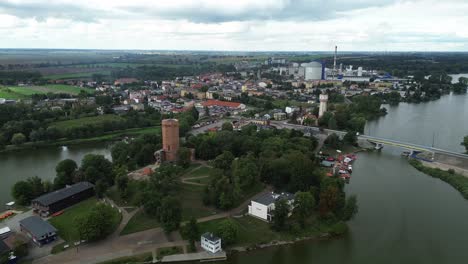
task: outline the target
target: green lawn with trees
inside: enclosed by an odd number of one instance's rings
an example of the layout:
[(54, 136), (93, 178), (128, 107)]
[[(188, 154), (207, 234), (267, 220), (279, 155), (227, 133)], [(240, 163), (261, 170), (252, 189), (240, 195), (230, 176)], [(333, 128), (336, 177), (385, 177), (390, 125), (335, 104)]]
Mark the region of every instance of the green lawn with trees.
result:
[(95, 198), (91, 198), (66, 209), (64, 213), (49, 220), (52, 225), (57, 228), (59, 236), (66, 241), (70, 243), (81, 240), (93, 241), (101, 239), (112, 233), (118, 226), (121, 220), (121, 216), (119, 212), (108, 205), (98, 203)]
[(468, 136), (465, 136), (461, 144), (463, 146), (464, 146), (466, 151), (465, 151), (468, 155)]

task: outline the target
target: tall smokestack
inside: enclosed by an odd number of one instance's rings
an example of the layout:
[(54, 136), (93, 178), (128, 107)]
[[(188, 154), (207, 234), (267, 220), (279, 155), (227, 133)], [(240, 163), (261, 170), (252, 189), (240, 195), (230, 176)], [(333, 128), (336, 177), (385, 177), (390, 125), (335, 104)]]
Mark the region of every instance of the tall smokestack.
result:
[(337, 52), (337, 46), (335, 46), (334, 61), (332, 75), (332, 80), (335, 80), (336, 68)]

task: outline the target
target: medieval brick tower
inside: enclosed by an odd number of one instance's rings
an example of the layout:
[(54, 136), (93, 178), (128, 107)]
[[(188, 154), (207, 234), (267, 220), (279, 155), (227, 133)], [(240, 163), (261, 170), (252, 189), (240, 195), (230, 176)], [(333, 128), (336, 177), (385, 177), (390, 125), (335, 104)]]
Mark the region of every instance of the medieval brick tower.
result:
[(177, 119), (163, 119), (162, 122), (162, 141), (164, 156), (164, 161), (173, 162), (177, 160), (177, 152), (179, 148), (179, 123)]

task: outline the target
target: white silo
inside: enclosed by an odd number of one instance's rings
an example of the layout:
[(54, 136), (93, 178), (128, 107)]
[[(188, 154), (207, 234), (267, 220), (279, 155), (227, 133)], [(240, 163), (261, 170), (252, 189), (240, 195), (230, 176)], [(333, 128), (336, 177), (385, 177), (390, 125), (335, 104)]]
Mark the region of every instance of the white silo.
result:
[(322, 63), (318, 62), (311, 62), (306, 65), (305, 66), (305, 80), (318, 80), (322, 79), (322, 75), (323, 67)]

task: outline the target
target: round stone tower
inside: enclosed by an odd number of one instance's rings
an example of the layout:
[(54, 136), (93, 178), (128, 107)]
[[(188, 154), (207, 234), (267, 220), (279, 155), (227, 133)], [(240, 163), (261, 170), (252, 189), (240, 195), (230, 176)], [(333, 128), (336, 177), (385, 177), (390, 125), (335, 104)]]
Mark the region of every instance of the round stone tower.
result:
[(164, 161), (172, 162), (177, 160), (177, 152), (179, 148), (179, 123), (177, 119), (163, 119), (162, 122), (162, 142), (164, 154)]

